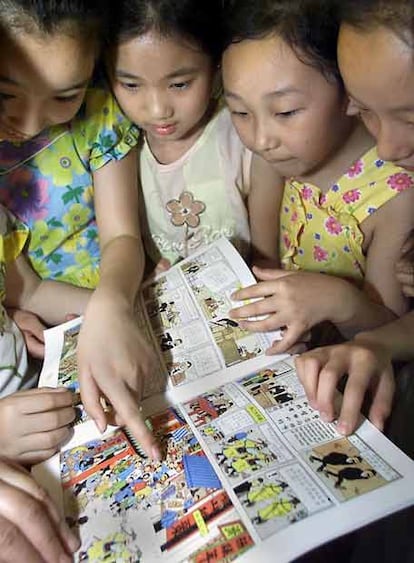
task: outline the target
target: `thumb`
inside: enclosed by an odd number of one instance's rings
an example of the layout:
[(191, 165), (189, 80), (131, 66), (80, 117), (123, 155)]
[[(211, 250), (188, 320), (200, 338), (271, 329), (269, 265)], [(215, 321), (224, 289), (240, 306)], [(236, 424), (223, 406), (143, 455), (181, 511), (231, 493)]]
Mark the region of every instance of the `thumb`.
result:
[(282, 339), (278, 341), (274, 341), (270, 347), (266, 350), (266, 354), (269, 355), (284, 353), (288, 351), (295, 344), (300, 340), (303, 330), (299, 326), (291, 325), (284, 330)]
[(292, 272), (288, 272), (281, 269), (270, 269), (260, 268), (254, 265), (253, 270), (255, 277), (263, 281), (272, 280), (276, 280), (280, 278), (292, 275)]

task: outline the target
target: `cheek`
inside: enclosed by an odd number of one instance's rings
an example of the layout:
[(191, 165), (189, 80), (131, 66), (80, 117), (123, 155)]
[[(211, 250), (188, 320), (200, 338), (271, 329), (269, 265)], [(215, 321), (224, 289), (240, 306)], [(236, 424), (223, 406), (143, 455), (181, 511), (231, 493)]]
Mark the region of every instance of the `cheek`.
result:
[(79, 103), (73, 104), (63, 104), (55, 105), (49, 115), (49, 120), (50, 125), (54, 125), (66, 123), (72, 120), (76, 115), (80, 109), (83, 102), (83, 98)]

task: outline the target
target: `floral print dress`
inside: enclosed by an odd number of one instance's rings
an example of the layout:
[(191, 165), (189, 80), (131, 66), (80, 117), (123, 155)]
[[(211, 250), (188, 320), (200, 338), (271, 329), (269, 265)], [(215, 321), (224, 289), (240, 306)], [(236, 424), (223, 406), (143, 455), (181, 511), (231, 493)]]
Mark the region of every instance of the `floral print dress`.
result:
[(0, 142), (0, 202), (13, 212), (30, 229), (29, 257), (34, 268), (42, 278), (54, 279), (93, 289), (98, 282), (100, 253), (94, 205), (93, 173), (109, 161), (122, 159), (138, 141), (139, 130), (125, 118), (112, 96), (105, 89), (91, 89), (87, 92), (84, 104), (75, 119), (70, 123), (52, 127), (24, 143)]
[(414, 186), (414, 175), (390, 163), (380, 160), (374, 147), (353, 164), (349, 170), (324, 195), (316, 186), (291, 179), (285, 184), (281, 209), (280, 238), (280, 257), (284, 268), (291, 270), (306, 270), (327, 273), (358, 281), (364, 279), (366, 258), (363, 252), (363, 234), (359, 226), (365, 219), (401, 192)]
[(28, 233), (27, 228), (0, 206), (0, 398), (8, 395), (20, 389), (33, 386), (35, 382), (36, 375), (33, 369), (29, 368), (27, 358), (26, 349), (22, 335), (16, 325), (8, 316), (3, 304), (5, 299), (5, 274), (7, 264), (14, 261), (20, 254), (27, 239)]

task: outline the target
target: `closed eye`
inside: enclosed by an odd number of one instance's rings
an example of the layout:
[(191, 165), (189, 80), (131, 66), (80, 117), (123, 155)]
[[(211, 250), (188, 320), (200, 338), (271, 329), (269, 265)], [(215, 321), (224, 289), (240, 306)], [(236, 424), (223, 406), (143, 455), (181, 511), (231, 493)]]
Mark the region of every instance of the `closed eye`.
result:
[(192, 82), (192, 80), (187, 80), (189, 81), (184, 81), (173, 83), (170, 86), (170, 88), (178, 90), (183, 90), (188, 89)]

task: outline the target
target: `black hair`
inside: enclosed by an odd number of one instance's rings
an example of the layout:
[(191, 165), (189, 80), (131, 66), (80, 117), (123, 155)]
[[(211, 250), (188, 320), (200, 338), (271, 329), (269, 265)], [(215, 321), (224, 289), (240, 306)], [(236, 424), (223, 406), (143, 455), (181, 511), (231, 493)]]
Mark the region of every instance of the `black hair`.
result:
[(115, 5), (111, 18), (110, 34), (109, 38), (111, 43), (121, 43), (152, 31), (156, 32), (162, 37), (181, 37), (197, 45), (216, 62), (220, 60), (222, 49), (222, 14), (223, 4), (222, 0), (122, 0)]
[(13, 31), (36, 32), (51, 34), (62, 30), (70, 34), (80, 34), (89, 39), (98, 39), (103, 34), (107, 19), (109, 0), (0, 0), (0, 23), (7, 29)]
[(412, 47), (414, 47), (414, 2), (410, 0), (343, 0), (340, 5), (340, 18), (342, 23), (345, 23), (362, 30), (371, 30), (377, 27), (385, 27), (390, 29), (397, 35)]
[(336, 0), (227, 0), (225, 10), (225, 22), (224, 49), (232, 43), (236, 43), (248, 39), (259, 39), (274, 34), (279, 36), (293, 49), (300, 60), (306, 64), (313, 66), (323, 73), (327, 79), (335, 79), (342, 87), (342, 82), (339, 72), (336, 53), (339, 28), (339, 19)]

